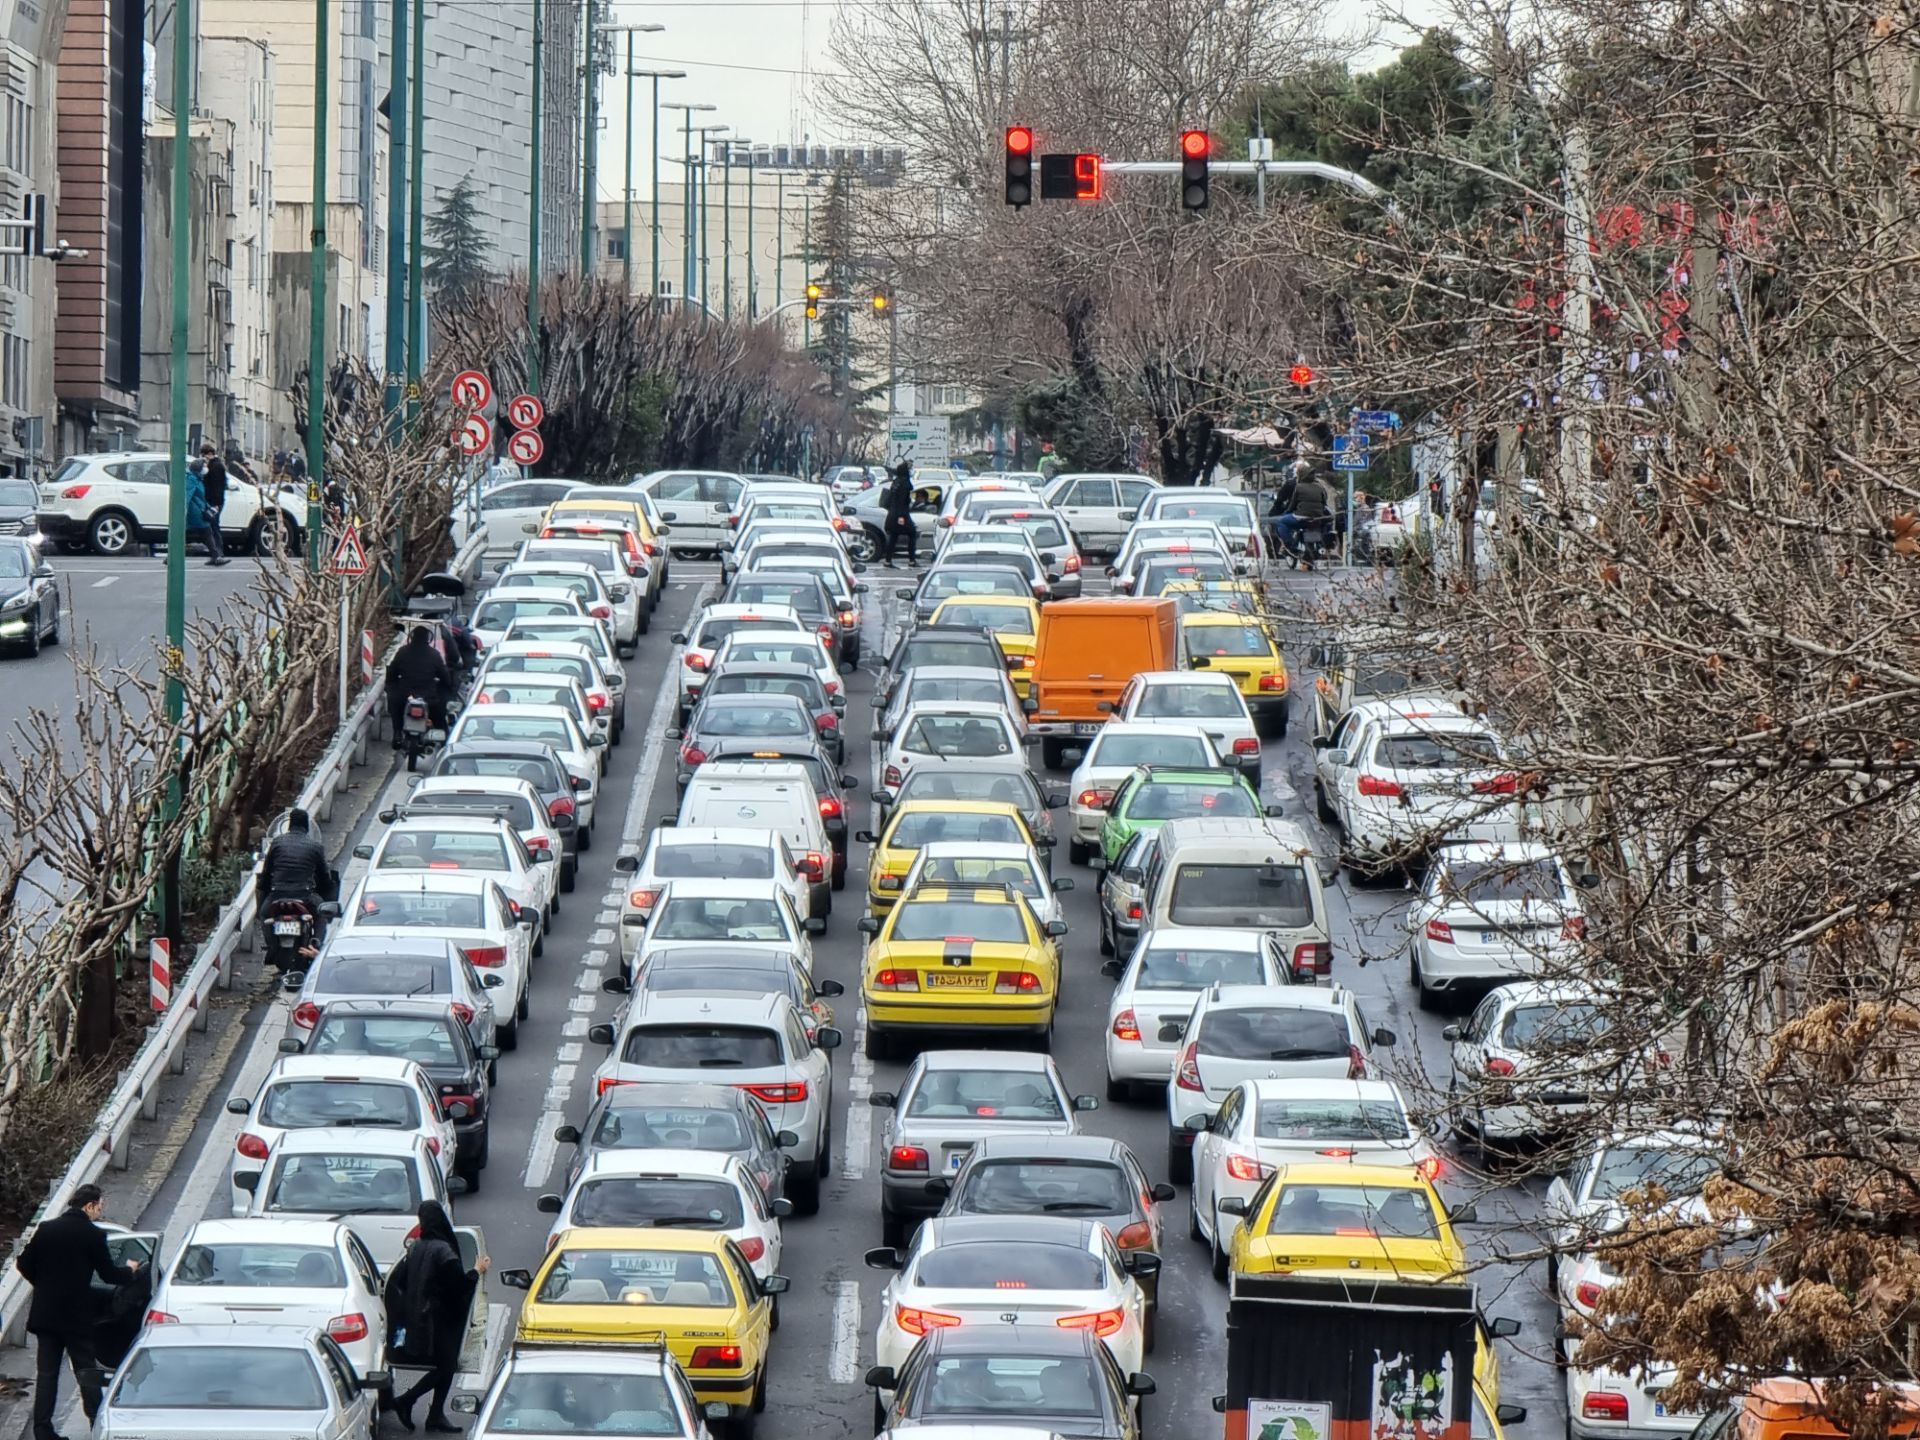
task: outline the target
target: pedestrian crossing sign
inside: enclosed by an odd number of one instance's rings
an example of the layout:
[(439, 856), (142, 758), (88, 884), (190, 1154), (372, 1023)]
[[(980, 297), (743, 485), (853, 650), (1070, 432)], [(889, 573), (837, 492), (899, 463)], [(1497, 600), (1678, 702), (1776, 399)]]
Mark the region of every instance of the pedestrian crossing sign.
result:
[(360, 577), (368, 573), (370, 567), (356, 526), (350, 524), (343, 533), (333, 553), (330, 568), (333, 574), (349, 577)]

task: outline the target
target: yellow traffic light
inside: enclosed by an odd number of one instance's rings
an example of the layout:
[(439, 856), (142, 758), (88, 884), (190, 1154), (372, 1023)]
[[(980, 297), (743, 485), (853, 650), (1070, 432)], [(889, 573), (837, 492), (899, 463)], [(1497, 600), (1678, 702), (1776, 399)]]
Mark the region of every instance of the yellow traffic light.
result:
[(890, 307), (890, 299), (885, 293), (876, 293), (872, 298), (872, 308), (877, 313), (884, 313)]
[(816, 282), (809, 282), (805, 288), (806, 301), (805, 314), (808, 319), (818, 318), (818, 303), (823, 293), (822, 286)]
[(823, 292), (822, 287), (817, 283), (810, 282), (806, 287), (806, 295), (809, 300), (818, 300), (821, 296)]

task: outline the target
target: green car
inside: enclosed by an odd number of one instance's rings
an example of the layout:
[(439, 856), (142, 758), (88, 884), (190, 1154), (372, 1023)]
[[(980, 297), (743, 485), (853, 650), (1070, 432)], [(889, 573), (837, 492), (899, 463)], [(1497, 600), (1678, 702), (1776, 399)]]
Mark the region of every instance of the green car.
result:
[(1101, 848), (1109, 866), (1113, 864), (1138, 832), (1157, 828), (1169, 820), (1191, 818), (1258, 818), (1280, 814), (1278, 805), (1263, 807), (1257, 792), (1239, 770), (1224, 768), (1158, 770), (1140, 766), (1118, 785), (1108, 806), (1100, 834)]

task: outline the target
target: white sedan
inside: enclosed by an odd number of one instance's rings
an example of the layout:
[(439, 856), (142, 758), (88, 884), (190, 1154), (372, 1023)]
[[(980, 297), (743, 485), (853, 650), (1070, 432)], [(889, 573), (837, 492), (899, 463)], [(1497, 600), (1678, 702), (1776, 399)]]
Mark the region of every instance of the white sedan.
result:
[(751, 665), (768, 664), (802, 664), (814, 670), (828, 696), (845, 695), (845, 689), (830, 650), (814, 633), (799, 634), (790, 630), (748, 629), (737, 630), (725, 637), (711, 658), (710, 669), (715, 670), (734, 662)]
[(722, 642), (735, 631), (774, 631), (805, 635), (816, 635), (790, 605), (714, 604), (701, 611), (689, 631), (675, 633), (671, 638), (680, 647), (678, 718), (683, 725), (713, 667), (714, 657)]
[(993, 703), (937, 701), (913, 705), (902, 714), (884, 752), (882, 763), (882, 785), (898, 790), (917, 763), (935, 756), (958, 760), (987, 759), (1005, 762), (1022, 758), (1025, 735), (1003, 706)]
[(374, 843), (355, 846), (354, 855), (369, 861), (369, 878), (382, 877), (382, 872), (472, 872), (492, 877), (511, 900), (542, 918), (550, 912), (557, 892), (557, 868), (551, 851), (530, 851), (506, 821), (494, 817), (434, 815), (399, 819)]
[(1106, 961), (1101, 971), (1118, 979), (1109, 1000), (1105, 1042), (1108, 1099), (1127, 1099), (1136, 1086), (1162, 1087), (1168, 1081), (1185, 1039), (1192, 1012), (1201, 992), (1216, 984), (1279, 986), (1289, 983), (1290, 972), (1282, 941), (1252, 929), (1182, 927), (1143, 934), (1127, 961)]
[(1232, 676), (1202, 671), (1149, 671), (1134, 675), (1111, 708), (1112, 719), (1135, 724), (1176, 726), (1183, 730), (1197, 727), (1205, 732), (1228, 763), (1241, 768), (1257, 791), (1261, 774), (1261, 746), (1255, 722)]
[(1067, 786), (1071, 828), (1069, 857), (1073, 864), (1086, 864), (1093, 851), (1098, 849), (1108, 806), (1119, 783), (1140, 766), (1179, 769), (1208, 769), (1226, 764), (1207, 733), (1197, 725), (1144, 724), (1110, 721), (1091, 739)]
[(773, 948), (802, 955), (810, 975), (814, 969), (811, 935), (825, 923), (806, 920), (776, 881), (696, 880), (668, 882), (632, 952), (635, 971), (644, 965), (648, 950), (662, 944), (712, 943)]
[(751, 1171), (736, 1153), (675, 1149), (611, 1150), (595, 1152), (567, 1194), (542, 1194), (537, 1209), (555, 1217), (545, 1244), (549, 1251), (563, 1232), (574, 1227), (670, 1227), (724, 1233), (734, 1240), (760, 1279), (778, 1272), (782, 1251), (781, 1219), (792, 1211), (787, 1199), (767, 1200)]
[(623, 955), (631, 960), (655, 907), (668, 885), (691, 880), (770, 882), (786, 893), (795, 914), (805, 913), (810, 904), (810, 881), (799, 876), (785, 840), (773, 830), (732, 827), (662, 826), (655, 829), (641, 854), (616, 857), (614, 871), (629, 877), (621, 905), (621, 942)]
[(589, 848), (606, 743), (605, 737), (584, 731), (571, 712), (561, 707), (511, 704), (492, 704), (464, 709), (449, 735), (449, 746), (476, 739), (526, 740), (540, 742), (555, 751), (570, 776), (585, 787), (576, 785), (575, 794), (582, 850)]
[(518, 559), (503, 568), (491, 584), (489, 595), (528, 590), (566, 589), (578, 596), (590, 615), (610, 625), (620, 643), (636, 644), (642, 603), (631, 584), (620, 586), (625, 595), (617, 600), (601, 572), (590, 564), (574, 561)]
[(1497, 845), (1471, 842), (1437, 849), (1405, 921), (1411, 934), (1410, 973), (1422, 1008), (1431, 1008), (1441, 994), (1532, 976), (1547, 962), (1567, 958), (1585, 935), (1585, 922), (1571, 877), (1550, 847), (1536, 843)]
[(483, 651), (502, 639), (517, 620), (576, 617), (591, 620), (585, 603), (569, 589), (542, 588), (512, 590), (486, 596), (475, 605), (467, 624)]

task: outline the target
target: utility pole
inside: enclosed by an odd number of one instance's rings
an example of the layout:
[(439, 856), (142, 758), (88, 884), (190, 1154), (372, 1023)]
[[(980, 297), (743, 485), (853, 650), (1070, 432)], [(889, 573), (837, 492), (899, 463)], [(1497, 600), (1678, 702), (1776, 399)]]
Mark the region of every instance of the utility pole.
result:
[(1593, 456), (1590, 381), (1593, 277), (1588, 142), (1583, 128), (1576, 125), (1568, 130), (1564, 143), (1566, 178), (1565, 249), (1569, 282), (1565, 310), (1567, 340), (1563, 350), (1560, 381), (1560, 426), (1559, 447), (1562, 487), (1577, 503), (1594, 504), (1592, 465)]
[(421, 384), (425, 347), (425, 309), (423, 254), (424, 162), (424, 101), (425, 57), (424, 0), (413, 0), (412, 17), (413, 41), (411, 136), (410, 236), (409, 251), (409, 322), (407, 352), (407, 410), (410, 424), (417, 419), (421, 408)]
[(315, 75), (313, 121), (313, 168), (309, 326), (310, 330), (307, 408), (307, 561), (310, 575), (320, 572), (323, 520), (324, 420), (327, 385), (326, 325), (329, 313), (326, 258), (329, 148), (330, 0), (315, 0)]
[[(625, 134), (623, 190), (623, 227), (622, 280), (623, 290), (630, 294), (633, 246), (632, 227), (632, 148), (633, 126), (633, 81), (636, 77), (634, 66), (634, 34), (639, 33), (656, 33), (666, 28), (659, 24), (608, 24), (600, 25), (599, 30), (610, 32), (624, 32), (626, 36)], [(597, 221), (597, 205), (589, 207), (587, 214)], [(590, 30), (588, 50), (592, 55), (594, 37)], [(583, 243), (591, 247), (591, 234), (583, 237)], [(658, 84), (656, 78), (655, 85), (656, 105)], [(597, 120), (593, 133), (597, 136)]]
[[(186, 488), (188, 433), (189, 260), (192, 223), (191, 147), (190, 124), (194, 87), (194, 43), (198, 21), (193, 0), (177, 0), (174, 15), (174, 168), (172, 178), (172, 254), (169, 505), (165, 613), (167, 644), (163, 662), (167, 722), (176, 737), (184, 721)], [(180, 862), (178, 845), (168, 846), (158, 898), (162, 929), (177, 947), (183, 940), (180, 911)], [(184, 802), (178, 740), (167, 760), (167, 787), (163, 807), (163, 833), (177, 822)]]
[(747, 189), (747, 226), (746, 249), (747, 268), (746, 283), (746, 308), (749, 321), (757, 320), (757, 295), (755, 277), (755, 155), (750, 142)]
[(784, 190), (785, 170), (777, 171), (775, 231), (775, 310), (779, 309), (783, 302), (784, 240)]
[(401, 385), (406, 369), (407, 204), (408, 152), (408, 0), (391, 0), (391, 59), (389, 105), (389, 155), (388, 236), (385, 365), (385, 402), (387, 413), (397, 421), (401, 408)]
[(583, 159), (581, 241), (581, 269), (583, 276), (592, 276), (595, 261), (594, 244), (597, 179), (597, 158), (598, 124), (597, 91), (598, 67), (597, 47), (598, 37), (597, 0), (586, 0), (584, 62), (582, 74), (583, 92)]
[(529, 393), (539, 394), (541, 380), (540, 313), (543, 134), (544, 0), (532, 0), (531, 154), (528, 281), (528, 350), (526, 363)]
[[(812, 275), (811, 218), (812, 212), (811, 193), (804, 195), (804, 224), (802, 246), (803, 272), (803, 284), (811, 283)], [(811, 350), (811, 319), (803, 319), (803, 350)]]
[[(682, 299), (693, 299), (696, 281), (694, 262), (693, 193), (692, 116), (693, 112), (711, 112), (718, 107), (709, 103), (669, 102), (664, 108), (683, 111), (683, 222)], [(656, 158), (659, 154), (657, 142), (655, 148)], [(657, 168), (655, 186), (657, 195)]]

